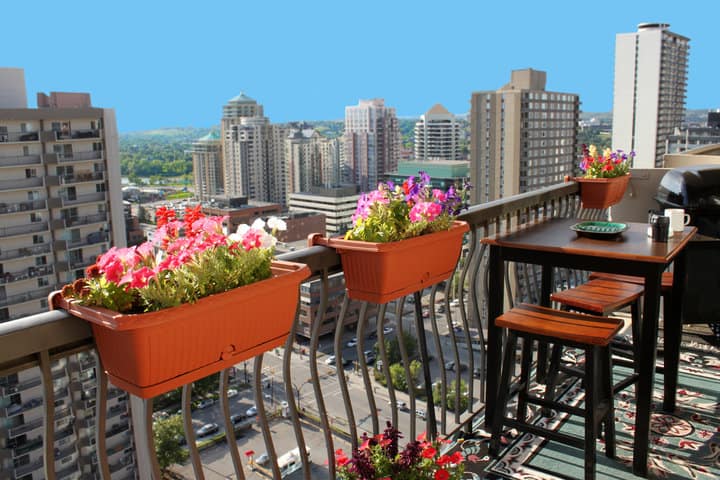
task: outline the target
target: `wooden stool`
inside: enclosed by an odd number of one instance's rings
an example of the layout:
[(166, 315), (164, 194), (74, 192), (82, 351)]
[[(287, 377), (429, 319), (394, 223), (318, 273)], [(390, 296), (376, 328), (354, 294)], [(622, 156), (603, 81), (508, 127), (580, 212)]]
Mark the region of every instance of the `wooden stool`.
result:
[[(509, 329), (504, 352), (497, 402), (497, 413), (492, 420), (491, 455), (499, 454), (500, 436), (505, 425), (585, 450), (585, 480), (595, 479), (596, 467), (596, 440), (603, 424), (607, 458), (615, 458), (615, 437), (611, 358), (609, 343), (623, 325), (622, 320), (563, 311), (534, 305), (521, 304), (495, 319), (496, 326)], [(585, 353), (584, 379), (585, 383), (585, 407), (581, 408), (562, 404), (556, 401), (534, 396), (529, 393), (529, 384), (533, 342), (545, 342), (583, 349)], [(585, 420), (584, 439), (557, 431), (549, 430), (527, 422), (527, 403), (534, 404), (575, 415), (583, 416)], [(516, 418), (505, 418), (516, 347), (518, 337), (524, 338), (523, 344), (517, 413)]]

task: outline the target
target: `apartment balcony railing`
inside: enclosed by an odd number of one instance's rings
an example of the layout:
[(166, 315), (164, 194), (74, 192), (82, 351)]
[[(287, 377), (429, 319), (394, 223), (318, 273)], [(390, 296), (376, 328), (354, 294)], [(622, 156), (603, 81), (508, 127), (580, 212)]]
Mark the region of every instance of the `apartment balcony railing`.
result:
[[(109, 234), (103, 231), (91, 232), (81, 239), (75, 240), (56, 240), (53, 244), (55, 250), (69, 250), (102, 243), (109, 241)], [(85, 262), (82, 260), (78, 260), (69, 262), (76, 264)]]
[(33, 291), (23, 293), (21, 294), (11, 295), (4, 298), (0, 298), (0, 307), (3, 307), (15, 304), (22, 303), (42, 298), (46, 298), (52, 290), (52, 288), (44, 288)]
[(0, 143), (23, 142), (34, 142), (39, 140), (39, 132), (6, 132), (4, 133), (0, 133)]
[(31, 165), (41, 165), (41, 155), (23, 155), (21, 156), (0, 156), (0, 167), (26, 166)]
[(0, 181), (0, 191), (4, 191), (21, 189), (43, 187), (44, 185), (44, 177), (33, 177), (29, 178), (24, 178), (5, 180)]
[(0, 228), (0, 237), (9, 237), (29, 234), (43, 232), (48, 231), (48, 225), (49, 225), (47, 221), (40, 221), (38, 222), (33, 222), (29, 224), (25, 225), (20, 225), (8, 227)]
[(96, 182), (104, 180), (104, 172), (98, 171), (100, 172), (79, 172), (74, 174), (53, 176), (47, 176), (47, 184), (51, 186), (66, 185), (88, 182)]
[[(312, 470), (307, 458), (302, 459), (305, 478), (335, 478), (333, 459), (335, 449), (355, 446), (362, 430), (377, 434), (383, 429), (384, 417), (390, 418), (408, 439), (417, 435), (417, 423), (423, 419), (429, 436), (469, 431), (472, 418), (484, 408), (484, 383), (472, 374), (485, 371), (484, 339), (487, 311), (486, 250), (480, 240), (499, 231), (557, 216), (576, 216), (580, 210), (577, 183), (566, 183), (472, 207), (460, 217), (471, 225), (456, 272), (457, 283), (468, 287), (456, 292), (451, 289), (451, 281), (436, 285), (413, 295), (416, 307), (413, 321), (401, 321), (405, 309), (402, 300), (378, 307), (376, 328), (394, 309), (398, 339), (406, 332), (418, 339), (421, 358), (428, 360), (428, 351), (434, 354), (433, 368), (438, 371), (442, 390), (438, 406), (429, 395), (424, 405), (413, 387), (406, 393), (374, 384), (362, 354), (368, 331), (367, 305), (362, 305), (354, 333), (359, 340), (356, 372), (343, 375), (328, 374), (329, 368), (323, 365), (320, 334), (322, 314), (327, 304), (327, 282), (330, 275), (343, 270), (338, 256), (332, 249), (316, 246), (281, 255), (282, 259), (305, 263), (321, 282), (321, 304), (311, 329), (310, 339), (301, 345), (295, 342), (295, 325), (284, 348), (279, 350), (281, 366), (274, 368), (296, 443), (305, 452), (307, 435), (319, 435), (324, 446), (313, 454)], [(47, 376), (50, 370), (50, 356), (57, 358), (95, 349), (92, 331), (86, 322), (59, 310), (36, 315), (13, 322), (0, 323), (0, 366), (8, 373), (36, 366)], [(161, 478), (152, 443), (152, 423), (153, 401), (130, 396), (135, 465), (140, 478)], [(259, 427), (270, 460), (268, 470), (270, 478), (281, 478), (276, 440), (270, 429), (263, 364), (264, 354), (249, 361), (251, 378), (245, 377), (253, 387)], [(205, 479), (191, 419), (192, 383), (183, 387), (181, 407), (194, 478)], [(106, 446), (107, 413), (96, 416), (95, 441), (82, 446), (94, 445), (102, 478), (109, 479), (111, 471)], [(540, 290), (532, 270), (518, 267), (516, 295), (531, 296)], [(96, 412), (106, 412), (109, 394), (106, 375), (98, 368), (93, 403)], [(226, 428), (227, 443), (237, 478), (244, 478), (247, 467), (237, 447), (233, 428)], [(220, 374), (220, 411), (225, 425), (231, 426), (227, 393), (232, 371), (226, 370)], [(455, 386), (455, 405), (460, 404), (460, 380), (467, 386), (465, 412), (448, 409), (446, 386)], [(342, 338), (346, 328), (338, 322), (331, 351), (339, 364), (343, 355)], [(46, 419), (54, 414), (52, 387), (44, 386)], [(411, 380), (410, 360), (400, 348), (406, 378)], [(431, 389), (432, 379), (425, 369), (420, 391)], [(380, 358), (387, 359), (381, 333), (383, 328), (377, 328)], [(400, 419), (398, 403), (407, 401), (410, 408)], [(351, 395), (346, 376), (362, 387)], [(340, 391), (342, 402), (329, 403), (328, 396)], [(46, 442), (44, 458), (52, 458), (52, 442)], [(475, 332), (461, 337), (454, 330), (458, 323), (464, 332)], [(447, 361), (468, 367), (448, 370)], [(114, 419), (116, 426), (117, 433), (129, 429)], [(444, 320), (436, 314), (437, 306), (445, 309)], [(424, 408), (427, 412), (422, 419), (415, 409)], [(51, 426), (44, 432), (51, 437), (55, 434)], [(422, 308), (428, 309), (427, 318), (423, 318)]]
[(47, 204), (46, 200), (35, 200), (33, 201), (27, 201), (14, 203), (12, 204), (0, 203), (0, 215), (21, 212), (30, 212), (38, 210), (44, 210), (47, 208)]
[(74, 129), (67, 131), (56, 131), (56, 136), (58, 140), (82, 139), (95, 138), (100, 138), (100, 129)]
[(48, 202), (49, 208), (59, 208), (86, 203), (95, 203), (107, 200), (106, 199), (106, 192), (96, 192), (98, 193), (93, 193), (73, 196), (63, 195), (59, 197), (51, 197)]
[(47, 275), (50, 275), (54, 273), (54, 269), (52, 265), (46, 265), (42, 266), (32, 266), (16, 272), (7, 272), (3, 274), (0, 274), (0, 285), (10, 283), (16, 282)]
[(44, 244), (39, 244), (29, 247), (25, 247), (17, 249), (10, 249), (6, 250), (4, 249), (0, 251), (0, 260), (8, 260), (18, 258), (27, 257), (35, 255), (42, 255), (47, 254), (51, 252), (51, 245), (48, 243), (42, 243)]

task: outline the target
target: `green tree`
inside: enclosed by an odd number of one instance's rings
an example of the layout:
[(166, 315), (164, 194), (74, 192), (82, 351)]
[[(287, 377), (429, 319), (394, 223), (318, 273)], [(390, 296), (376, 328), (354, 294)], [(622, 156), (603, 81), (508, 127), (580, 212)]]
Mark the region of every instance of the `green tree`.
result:
[[(452, 381), (447, 385), (446, 396), (446, 401), (448, 410), (455, 411), (456, 400), (455, 389), (456, 381)], [(464, 380), (460, 379), (460, 410), (461, 412), (466, 410), (468, 406), (467, 385)], [(434, 383), (433, 388), (433, 400), (437, 406), (441, 403), (442, 393), (440, 381)]]
[[(402, 360), (398, 341), (396, 337), (392, 338), (385, 338), (384, 342), (388, 361), (390, 365), (401, 362)], [(417, 341), (414, 336), (407, 332), (403, 332), (403, 338), (408, 356), (411, 359), (415, 357), (417, 353)], [(379, 348), (377, 343), (375, 346), (376, 357), (377, 355), (379, 359)]]
[(181, 447), (179, 439), (184, 436), (183, 424), (181, 415), (172, 415), (170, 417), (156, 421), (153, 426), (153, 436), (156, 454), (161, 470), (166, 471), (171, 465), (185, 461), (189, 454)]

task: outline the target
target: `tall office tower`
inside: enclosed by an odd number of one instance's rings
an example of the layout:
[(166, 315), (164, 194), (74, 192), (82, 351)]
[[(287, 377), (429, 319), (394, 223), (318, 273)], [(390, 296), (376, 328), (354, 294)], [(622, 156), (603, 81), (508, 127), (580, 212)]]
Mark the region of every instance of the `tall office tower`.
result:
[(25, 98), (7, 102), (12, 93), (25, 93), (24, 76), (9, 76), (0, 69), (0, 98), (5, 98), (4, 105), (16, 105), (10, 108), (0, 107), (0, 249), (0, 322), (46, 311), (49, 292), (84, 275), (84, 269), (95, 262), (98, 255), (109, 249), (110, 245), (124, 246), (126, 242), (115, 115), (113, 110), (92, 107), (89, 94), (65, 93), (37, 94), (38, 108), (26, 108), (27, 102)]
[(637, 153), (633, 166), (641, 168), (663, 167), (663, 156), (666, 152), (666, 140), (680, 126), (684, 118), (689, 49), (689, 39), (668, 31), (669, 25), (660, 23), (645, 23), (638, 25), (638, 32), (616, 35), (612, 143), (613, 149), (633, 150)]
[(263, 108), (254, 100), (241, 93), (229, 101), (223, 108), (223, 116), (221, 124), (221, 130), (224, 176), (224, 191), (227, 196), (244, 196), (255, 200), (279, 203), (286, 206), (286, 177), (284, 141), (287, 130), (282, 126), (270, 124), (269, 120), (263, 116)]
[(579, 98), (577, 94), (545, 91), (546, 72), (530, 69), (512, 71), (510, 83), (495, 91), (473, 92), (471, 99), (471, 182), (474, 187), (471, 193), (473, 203), (482, 203), (562, 182), (565, 175), (573, 173), (577, 151), (577, 132), (579, 116)]
[(296, 124), (290, 126), (288, 136), (285, 141), (285, 155), (288, 167), (288, 184), (287, 189), (288, 193), (303, 192), (309, 192), (312, 187), (320, 186), (329, 187), (339, 184), (340, 160), (340, 141), (336, 138), (326, 138), (307, 124)]
[(459, 145), (461, 129), (454, 115), (440, 104), (436, 104), (430, 110), (425, 113), (415, 125), (414, 132), (415, 143), (414, 150), (416, 160), (462, 160)]
[(193, 172), (195, 188), (195, 195), (201, 201), (207, 201), (216, 196), (224, 194), (224, 182), (222, 152), (222, 146), (219, 134), (215, 132), (210, 132), (209, 134), (199, 139), (192, 144), (190, 151), (192, 155), (193, 165)]
[[(0, 321), (7, 321), (46, 311), (48, 293), (84, 274), (84, 269), (112, 244), (124, 247), (126, 239), (118, 154), (118, 140), (114, 110), (91, 107), (90, 94), (53, 92), (49, 95), (37, 94), (37, 108), (27, 108), (23, 70), (0, 68), (0, 249)], [(95, 397), (97, 360), (93, 351), (79, 351), (66, 357), (51, 360), (47, 366), (32, 366), (0, 376), (0, 478), (34, 479), (45, 478), (44, 458), (49, 451), (53, 457), (46, 463), (58, 478), (101, 478), (96, 447)], [(112, 480), (136, 478), (133, 441), (127, 395), (110, 385), (107, 393), (105, 443)], [(48, 436), (47, 426), (43, 420), (50, 399), (54, 414), (54, 435)], [(52, 390), (52, 398), (47, 397), (47, 388)]]
[(398, 122), (394, 108), (385, 106), (383, 98), (382, 99), (360, 100), (358, 106), (348, 106), (345, 110), (345, 132), (344, 137), (346, 170), (343, 181), (359, 185), (362, 191), (368, 191), (376, 188), (379, 180), (384, 173), (394, 171), (397, 167), (401, 142), (401, 137)]

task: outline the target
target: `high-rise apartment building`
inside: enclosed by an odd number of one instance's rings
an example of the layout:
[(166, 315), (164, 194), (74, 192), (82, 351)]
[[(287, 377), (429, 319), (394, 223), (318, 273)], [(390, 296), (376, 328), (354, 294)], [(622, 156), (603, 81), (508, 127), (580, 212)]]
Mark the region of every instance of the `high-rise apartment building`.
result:
[(577, 132), (579, 116), (579, 98), (577, 94), (546, 91), (546, 72), (525, 68), (511, 72), (511, 82), (496, 91), (473, 92), (471, 99), (471, 153), (470, 176), (474, 187), (471, 193), (473, 203), (482, 203), (562, 182), (565, 175), (572, 175), (577, 153)]
[(84, 269), (112, 245), (124, 246), (126, 242), (121, 189), (117, 131), (114, 110), (91, 107), (90, 94), (66, 93), (37, 94), (38, 108), (27, 108), (27, 98), (16, 98), (25, 93), (24, 76), (21, 69), (0, 69), (0, 132), (0, 282), (0, 322), (47, 310), (47, 296), (49, 292), (84, 275)]
[(638, 25), (638, 32), (616, 34), (612, 143), (613, 149), (634, 150), (636, 154), (633, 167), (654, 168), (663, 166), (663, 156), (666, 152), (666, 140), (681, 125), (685, 112), (689, 47), (689, 39), (669, 31), (669, 25), (661, 23), (646, 23)]
[(368, 191), (376, 188), (379, 180), (384, 173), (394, 171), (397, 167), (401, 143), (401, 137), (396, 113), (394, 108), (385, 106), (383, 98), (382, 99), (360, 100), (357, 106), (347, 106), (345, 110), (345, 132), (344, 136), (345, 150), (345, 163), (344, 181), (359, 185), (362, 191)]
[[(7, 321), (47, 310), (47, 293), (84, 275), (84, 269), (112, 245), (125, 246), (125, 223), (121, 189), (117, 131), (114, 110), (91, 107), (90, 94), (54, 92), (49, 95), (37, 94), (38, 108), (27, 108), (23, 69), (0, 68), (0, 272), (0, 321)], [(32, 367), (0, 376), (0, 479), (46, 479), (45, 462), (58, 479), (102, 478), (97, 452), (96, 395), (98, 362), (93, 351), (81, 351), (59, 359), (52, 359), (48, 367)], [(109, 384), (104, 438), (112, 480), (137, 479), (128, 395)], [(52, 389), (53, 435), (49, 438), (44, 418), (47, 412), (47, 388)], [(48, 451), (53, 458), (44, 461)]]
[(193, 173), (195, 188), (195, 195), (201, 201), (209, 201), (210, 199), (224, 194), (224, 182), (222, 152), (222, 145), (219, 134), (215, 132), (210, 132), (209, 134), (192, 143), (191, 151), (193, 164)]
[(340, 140), (336, 138), (327, 138), (307, 124), (296, 124), (290, 126), (288, 136), (285, 141), (285, 156), (288, 168), (287, 189), (288, 193), (303, 192), (309, 192), (312, 187), (331, 187), (340, 183)]
[(254, 100), (241, 93), (232, 99), (224, 106), (221, 130), (225, 195), (231, 197), (243, 196), (260, 201), (281, 203), (283, 205), (287, 204), (285, 152), (284, 141), (287, 133), (285, 127), (271, 124), (263, 114), (263, 107)]
[(461, 128), (454, 115), (440, 104), (436, 104), (421, 117), (414, 127), (414, 151), (416, 160), (463, 160), (460, 149), (460, 140)]

